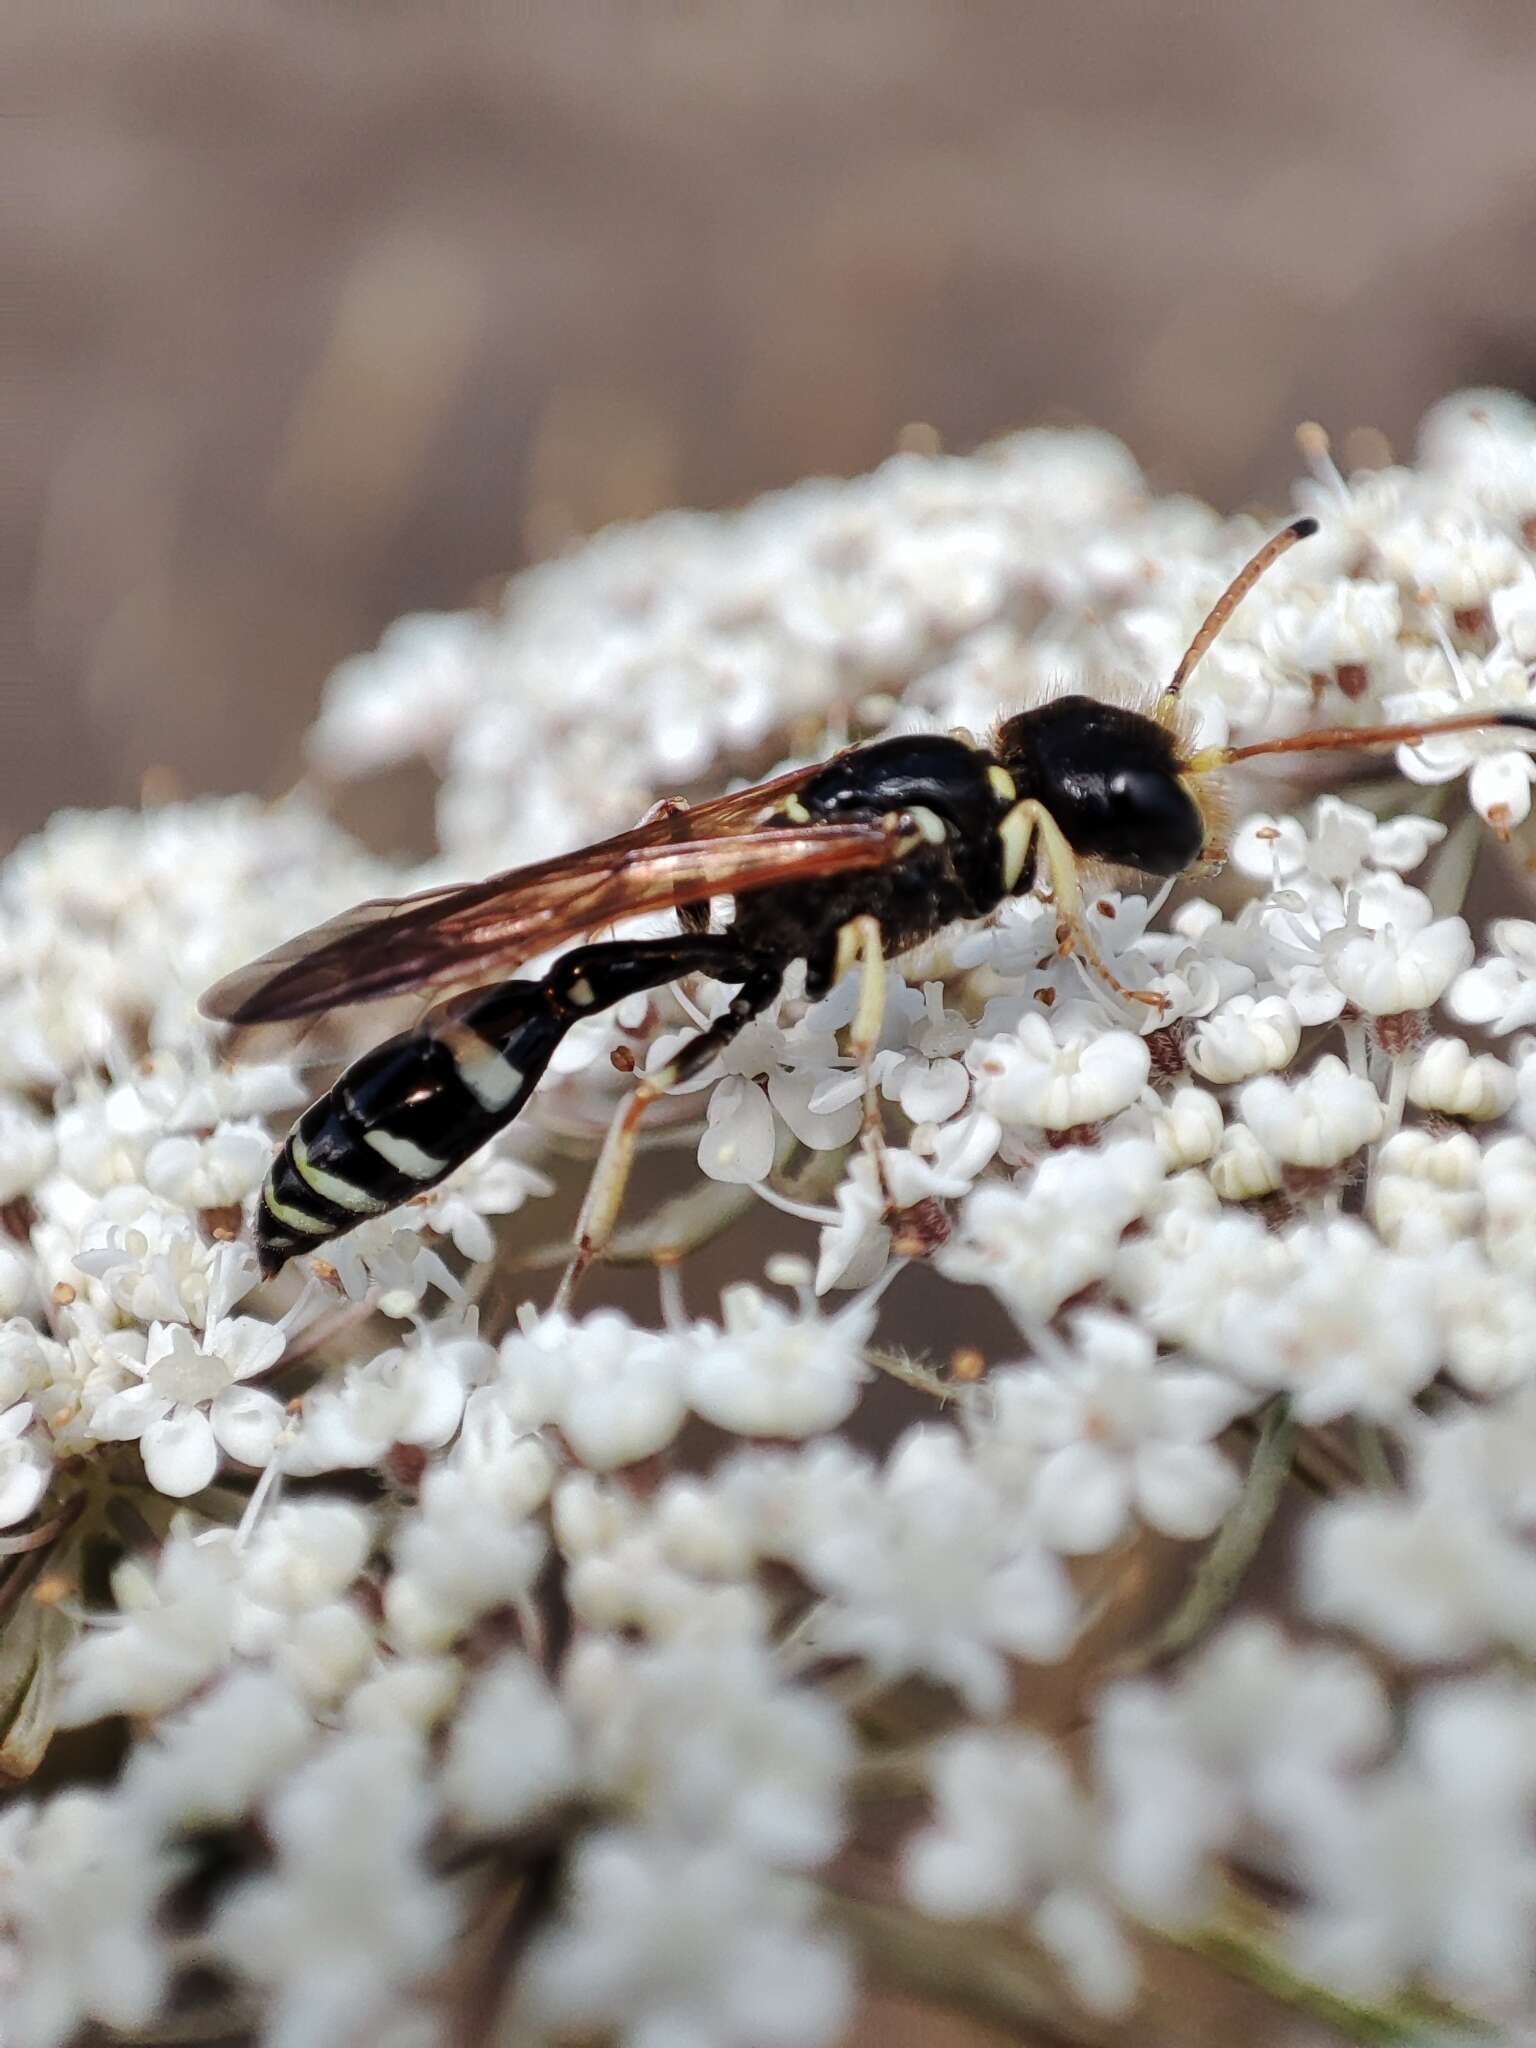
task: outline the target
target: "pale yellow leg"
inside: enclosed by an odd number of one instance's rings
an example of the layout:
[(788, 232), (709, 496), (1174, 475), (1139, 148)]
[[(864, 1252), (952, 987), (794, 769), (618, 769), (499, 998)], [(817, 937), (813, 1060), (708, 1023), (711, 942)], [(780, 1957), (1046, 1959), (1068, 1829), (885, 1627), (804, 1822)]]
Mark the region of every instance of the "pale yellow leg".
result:
[(582, 1276), (605, 1249), (620, 1211), (634, 1161), (641, 1122), (652, 1105), (678, 1083), (702, 1071), (728, 1045), (777, 989), (779, 975), (776, 969), (744, 982), (726, 1011), (680, 1049), (669, 1063), (644, 1077), (614, 1115), (593, 1172), (577, 1222), (575, 1251), (556, 1293), (554, 1306), (567, 1309)]
[(623, 1203), (636, 1152), (640, 1124), (651, 1105), (665, 1092), (669, 1074), (665, 1071), (641, 1081), (615, 1112), (583, 1199), (575, 1230), (575, 1251), (562, 1276), (552, 1304), (557, 1311), (568, 1309), (581, 1278), (606, 1246)]
[(1087, 928), (1076, 857), (1056, 820), (1039, 800), (1025, 799), (1004, 820), (1005, 827), (1016, 814), (1025, 813), (1028, 832), (1023, 841), (1026, 847), (1031, 837), (1038, 836), (1044, 854), (1058, 917), (1058, 946), (1064, 954), (1076, 951), (1108, 986), (1122, 996), (1163, 1012), (1168, 1006), (1168, 998), (1160, 992), (1129, 989), (1116, 978), (1094, 944)]
[(879, 1100), (872, 1069), (872, 1059), (882, 1034), (886, 1002), (886, 968), (880, 924), (872, 914), (863, 914), (847, 922), (839, 932), (835, 975), (838, 980), (857, 963), (861, 972), (860, 998), (848, 1032), (848, 1049), (864, 1071), (863, 1143), (879, 1165), (884, 1142)]
[(849, 1050), (860, 1063), (867, 1065), (878, 1045), (883, 1028), (886, 998), (886, 974), (881, 929), (874, 915), (863, 914), (850, 921), (843, 932), (854, 934), (849, 943), (851, 953), (861, 966), (861, 984), (859, 1002), (849, 1030)]

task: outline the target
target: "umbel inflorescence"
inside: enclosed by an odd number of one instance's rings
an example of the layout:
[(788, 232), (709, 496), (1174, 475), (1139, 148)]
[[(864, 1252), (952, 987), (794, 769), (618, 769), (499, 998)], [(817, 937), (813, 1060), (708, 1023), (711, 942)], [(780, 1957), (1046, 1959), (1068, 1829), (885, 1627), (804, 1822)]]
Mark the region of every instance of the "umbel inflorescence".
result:
[[(879, 1170), (859, 1140), (865, 1082), (847, 1047), (857, 988), (784, 996), (659, 1120), (658, 1144), (697, 1153), (662, 1204), (635, 1204), (615, 1249), (659, 1274), (650, 1315), (547, 1307), (545, 1199), (589, 1158), (623, 1090), (727, 998), (699, 980), (575, 1027), (519, 1123), (440, 1188), (261, 1285), (246, 1227), (276, 1136), (343, 1049), (340, 1032), (231, 1061), (194, 1002), (216, 976), (346, 904), (545, 856), (624, 827), (661, 794), (703, 792), (880, 732), (973, 727), (1052, 692), (1154, 690), (1261, 528), (1148, 492), (1125, 450), (1097, 434), (1026, 433), (969, 458), (901, 456), (863, 480), (808, 483), (729, 516), (676, 515), (610, 533), (515, 580), (497, 614), (408, 619), (334, 678), (311, 740), (312, 794), (58, 818), (0, 870), (0, 1768), (39, 1779), (0, 1816), (0, 2040), (51, 2048), (88, 2021), (185, 2039), (202, 2024), (288, 2048), (614, 2039), (636, 2048), (810, 2048), (842, 2038), (866, 1985), (1089, 2043), (1125, 2024), (1177, 1948), (1269, 2000), (1371, 2041), (1536, 2025), (1536, 1059), (1536, 924), (1463, 915), (1479, 858), (1533, 865), (1529, 753), (1506, 731), (1415, 747), (1346, 798), (1255, 777), (1237, 788), (1227, 876), (1164, 903), (1106, 885), (1089, 912), (1095, 943), (1137, 1006), (1056, 949), (1053, 906), (1021, 901), (893, 970), (875, 1069), (888, 1145)], [(1448, 401), (1425, 422), (1417, 465), (1339, 477), (1321, 455), (1294, 497), (1322, 528), (1243, 603), (1185, 692), (1210, 744), (1536, 703), (1536, 414), (1486, 392)], [(369, 856), (325, 817), (323, 782), (422, 757), (440, 776), (438, 855), (413, 870)]]

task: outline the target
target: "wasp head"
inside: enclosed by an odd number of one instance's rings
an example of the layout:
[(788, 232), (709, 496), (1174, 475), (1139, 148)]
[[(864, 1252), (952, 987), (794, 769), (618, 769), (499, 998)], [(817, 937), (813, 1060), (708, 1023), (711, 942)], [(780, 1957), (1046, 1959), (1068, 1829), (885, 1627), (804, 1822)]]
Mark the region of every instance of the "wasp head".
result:
[(1206, 820), (1190, 786), (1174, 733), (1153, 718), (1081, 695), (1067, 695), (1005, 720), (994, 738), (998, 757), (1014, 776), (1021, 793), (1036, 797), (1052, 815), (1077, 855), (1160, 876), (1180, 874), (1199, 861), (1207, 840)]

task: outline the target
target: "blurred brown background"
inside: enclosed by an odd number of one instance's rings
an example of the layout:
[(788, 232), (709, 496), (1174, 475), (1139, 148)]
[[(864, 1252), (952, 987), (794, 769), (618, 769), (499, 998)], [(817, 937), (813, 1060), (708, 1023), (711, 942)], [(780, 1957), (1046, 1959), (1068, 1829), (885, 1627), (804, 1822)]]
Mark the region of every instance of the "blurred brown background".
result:
[(4, 140), (5, 416), (14, 424), (1, 508), (8, 582), (0, 842), (67, 802), (130, 798), (163, 765), (187, 788), (278, 787), (328, 668), (404, 609), (463, 605), (495, 575), (573, 531), (677, 501), (723, 505), (807, 471), (868, 467), (916, 420), (959, 447), (1035, 419), (1092, 419), (1125, 434), (1158, 482), (1233, 502), (1284, 495), (1297, 419), (1380, 426), (1401, 448), (1425, 404), (1457, 382), (1536, 384), (1536, 21), (1526, 0), (1292, 0), (1284, 7), (1095, 0), (1089, 7), (982, 0), (548, 0), (534, 5), (57, 4), (12, 0), (0, 32), (0, 75), (14, 115)]

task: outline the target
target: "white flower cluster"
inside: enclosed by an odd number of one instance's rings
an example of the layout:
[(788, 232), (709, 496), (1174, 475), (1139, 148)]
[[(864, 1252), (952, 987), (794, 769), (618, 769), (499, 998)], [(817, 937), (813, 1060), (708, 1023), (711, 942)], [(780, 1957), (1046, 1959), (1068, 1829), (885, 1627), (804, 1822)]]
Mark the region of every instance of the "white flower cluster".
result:
[[(339, 1027), (235, 1061), (194, 1013), (201, 986), (346, 902), (558, 850), (628, 823), (659, 795), (726, 782), (795, 747), (987, 719), (1047, 691), (1162, 680), (1254, 536), (1187, 502), (1150, 498), (1124, 449), (1096, 434), (1030, 433), (970, 458), (902, 456), (866, 479), (805, 485), (728, 517), (671, 517), (612, 534), (516, 580), (498, 616), (409, 620), (335, 678), (311, 746), (333, 776), (423, 755), (441, 772), (440, 855), (411, 873), (368, 858), (311, 808), (231, 802), (57, 820), (0, 874), (0, 1769), (24, 1777), (57, 1729), (125, 1716), (132, 1733), (117, 1774), (14, 1801), (0, 1821), (0, 2025), (7, 2048), (61, 2048), (87, 2022), (148, 2035), (238, 2022), (273, 2048), (435, 2048), (474, 2026), (530, 2042), (606, 2037), (632, 2048), (811, 2048), (843, 2037), (876, 1925), (886, 1975), (964, 1922), (1044, 1957), (1065, 2005), (1018, 2014), (1023, 2036), (1131, 2014), (1159, 1941), (1184, 1941), (1376, 2041), (1419, 1992), (1515, 2039), (1536, 2031), (1536, 1044), (1536, 923), (1461, 914), (1479, 843), (1531, 851), (1529, 756), (1500, 732), (1405, 749), (1384, 802), (1239, 789), (1229, 882), (1180, 899), (1090, 888), (1090, 937), (1134, 1005), (1057, 944), (1055, 907), (1029, 899), (889, 970), (884, 1032), (867, 1077), (847, 1049), (855, 985), (808, 1005), (796, 980), (672, 1109), (721, 1208), (803, 1234), (800, 1251), (750, 1261), (709, 1305), (665, 1232), (657, 1314), (538, 1309), (506, 1252), (553, 1231), (503, 1220), (555, 1186), (563, 1156), (603, 1130), (626, 1068), (661, 1063), (729, 994), (703, 981), (576, 1026), (526, 1114), (448, 1182), (262, 1287), (245, 1231), (276, 1137), (354, 1043)], [(1486, 392), (1450, 401), (1426, 422), (1420, 465), (1300, 486), (1322, 527), (1243, 603), (1188, 693), (1213, 738), (1536, 703), (1536, 414)], [(1185, 1544), (1187, 1587), (1167, 1632), (1097, 1655), (1119, 1588)], [(1293, 1456), (1317, 1492), (1254, 1612), (1224, 1620)], [(1070, 1755), (1046, 1727), (1071, 1657), (1092, 1738)]]

